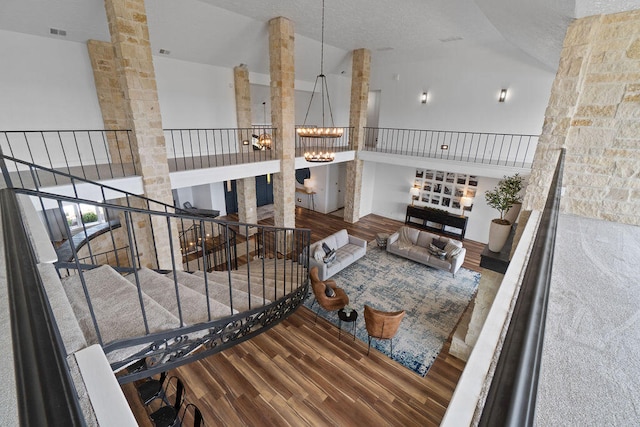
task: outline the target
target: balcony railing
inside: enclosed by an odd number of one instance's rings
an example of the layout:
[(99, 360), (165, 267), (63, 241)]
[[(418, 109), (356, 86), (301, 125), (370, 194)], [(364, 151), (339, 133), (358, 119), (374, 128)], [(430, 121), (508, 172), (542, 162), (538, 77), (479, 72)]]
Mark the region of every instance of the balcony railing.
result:
[[(132, 136), (131, 131), (125, 130), (67, 130), (65, 131), (6, 131), (0, 132), (0, 147), (3, 153), (26, 163), (36, 164), (77, 176), (93, 180), (99, 180), (136, 175), (138, 172), (135, 165), (131, 142)], [(29, 168), (23, 164), (8, 164), (8, 170), (16, 182)], [(39, 183), (43, 186), (60, 185), (58, 181), (47, 182), (41, 179)], [(54, 180), (57, 176), (49, 176)]]
[(276, 159), (277, 132), (275, 128), (259, 126), (249, 128), (205, 129), (165, 129), (164, 132), (170, 171), (180, 171), (258, 162)]
[(382, 128), (373, 128), (365, 127), (365, 151), (438, 159), (494, 165), (530, 168), (538, 141), (538, 136), (532, 135), (469, 132), (426, 130)]

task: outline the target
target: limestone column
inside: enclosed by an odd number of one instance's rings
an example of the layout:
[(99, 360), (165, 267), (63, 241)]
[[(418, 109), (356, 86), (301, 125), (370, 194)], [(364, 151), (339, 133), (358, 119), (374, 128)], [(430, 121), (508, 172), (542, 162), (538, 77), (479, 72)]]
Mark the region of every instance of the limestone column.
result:
[[(120, 84), (117, 71), (117, 66), (113, 44), (109, 42), (90, 40), (86, 43), (93, 71), (95, 84), (105, 130), (120, 131), (129, 129), (129, 121), (126, 113), (124, 96)], [(134, 163), (129, 143), (129, 135), (125, 132), (107, 132), (106, 140), (112, 164), (125, 164), (125, 171), (133, 174), (133, 170), (130, 166)], [(121, 171), (116, 167), (116, 173)]]
[(293, 22), (283, 17), (279, 17), (269, 20), (269, 47), (270, 59), (272, 123), (276, 131), (276, 155), (281, 161), (280, 172), (272, 176), (274, 196), (274, 225), (278, 227), (295, 227), (295, 128), (294, 81), (295, 77), (294, 62), (294, 27)]
[[(249, 76), (248, 69), (246, 65), (242, 64), (239, 66), (234, 67), (234, 78), (237, 122), (237, 126), (242, 129), (250, 128), (252, 124), (251, 103)], [(236, 181), (239, 222), (257, 224), (258, 221), (257, 214), (256, 186), (254, 177), (241, 179)], [(250, 235), (254, 234), (257, 230), (254, 228), (247, 230), (241, 226), (240, 233)], [(240, 144), (242, 144), (242, 140), (248, 138), (252, 137), (241, 131), (238, 139)], [(239, 148), (241, 150), (245, 148), (241, 145)]]
[[(171, 205), (173, 204), (166, 150), (149, 38), (146, 13), (143, 0), (105, 0), (105, 6), (115, 58), (116, 71), (124, 99), (124, 110), (129, 126), (133, 133), (131, 143), (138, 172), (142, 177), (144, 192), (146, 197)], [(136, 237), (145, 238), (149, 242), (153, 234), (159, 268), (171, 268), (170, 237), (172, 241), (176, 260), (181, 260), (176, 223), (172, 223), (168, 228), (165, 217), (152, 217), (150, 222), (153, 229), (153, 233), (136, 230)], [(139, 228), (144, 229), (146, 220), (138, 217)], [(152, 261), (146, 256), (143, 264), (151, 265)], [(150, 209), (161, 209), (158, 205)]]
[(344, 218), (345, 222), (356, 223), (359, 219), (362, 182), (363, 161), (358, 158), (359, 153), (364, 147), (364, 127), (366, 123), (370, 75), (371, 55), (369, 50), (365, 49), (353, 50), (351, 95), (350, 108), (350, 121), (349, 119), (351, 145), (356, 152), (356, 158), (347, 164)]

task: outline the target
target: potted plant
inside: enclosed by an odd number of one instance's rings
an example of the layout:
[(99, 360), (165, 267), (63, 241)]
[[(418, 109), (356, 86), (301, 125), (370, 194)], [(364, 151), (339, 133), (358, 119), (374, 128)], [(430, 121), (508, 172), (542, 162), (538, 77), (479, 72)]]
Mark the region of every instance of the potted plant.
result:
[(517, 174), (510, 177), (505, 177), (503, 181), (505, 190), (511, 195), (511, 206), (504, 215), (504, 219), (508, 220), (512, 225), (516, 222), (522, 206), (522, 196), (520, 193), (523, 187), (524, 178)]
[(522, 188), (522, 184), (523, 178), (517, 174), (511, 177), (504, 177), (493, 190), (484, 192), (487, 205), (499, 211), (500, 218), (493, 219), (490, 225), (489, 240), (488, 246), (490, 251), (499, 252), (505, 244), (509, 234), (512, 224), (509, 220), (505, 218), (505, 214), (511, 209), (515, 202), (520, 202), (520, 197), (519, 193)]

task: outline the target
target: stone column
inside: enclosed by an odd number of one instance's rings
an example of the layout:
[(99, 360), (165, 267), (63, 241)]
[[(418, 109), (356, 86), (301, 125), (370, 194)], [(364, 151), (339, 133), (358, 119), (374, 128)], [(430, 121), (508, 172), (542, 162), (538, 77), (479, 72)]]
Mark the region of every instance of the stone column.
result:
[[(166, 150), (149, 38), (146, 13), (143, 0), (105, 0), (105, 6), (115, 57), (116, 71), (124, 99), (124, 110), (133, 134), (131, 142), (138, 171), (142, 176), (144, 192), (146, 197), (171, 205), (173, 204)], [(176, 260), (181, 260), (176, 223), (172, 223), (168, 229), (165, 217), (152, 217), (151, 222), (159, 268), (171, 268), (170, 238), (172, 240)], [(145, 259), (144, 264), (149, 265), (151, 260)], [(137, 221), (143, 229), (143, 221)], [(150, 209), (161, 209), (158, 205)], [(146, 232), (147, 238), (152, 233)]]
[(358, 158), (358, 154), (364, 145), (364, 127), (366, 123), (370, 76), (371, 53), (366, 49), (353, 50), (352, 77), (349, 126), (350, 130), (351, 145), (356, 152), (356, 159), (347, 163), (346, 185), (344, 218), (346, 222), (354, 223), (358, 221), (360, 216), (360, 205), (362, 182), (363, 161)]
[(271, 111), (273, 128), (276, 128), (276, 156), (281, 162), (280, 172), (272, 176), (274, 196), (274, 225), (278, 227), (295, 227), (295, 106), (294, 81), (295, 77), (294, 62), (294, 24), (283, 16), (269, 20), (269, 39), (271, 90)]
[[(234, 79), (237, 120), (237, 126), (242, 129), (250, 128), (252, 124), (251, 103), (249, 76), (248, 69), (246, 65), (242, 65), (234, 67)], [(258, 220), (257, 215), (257, 206), (255, 177), (241, 179), (236, 181), (237, 187), (238, 216), (240, 222), (246, 223), (257, 224)], [(241, 226), (240, 231), (241, 234), (253, 235), (257, 230), (254, 228), (247, 230)], [(251, 135), (241, 131), (238, 139), (240, 144), (242, 144), (242, 140), (247, 138), (251, 139)], [(242, 145), (237, 149), (241, 150), (245, 148)]]
[(564, 192), (561, 208), (561, 212), (640, 226), (640, 217), (637, 213), (640, 203), (640, 181), (637, 176), (640, 165), (640, 43), (640, 11), (632, 11), (609, 15), (593, 16), (576, 20), (568, 28), (544, 123), (523, 205), (524, 210), (541, 209), (544, 204), (557, 158), (558, 148), (563, 147), (567, 149), (563, 181)]

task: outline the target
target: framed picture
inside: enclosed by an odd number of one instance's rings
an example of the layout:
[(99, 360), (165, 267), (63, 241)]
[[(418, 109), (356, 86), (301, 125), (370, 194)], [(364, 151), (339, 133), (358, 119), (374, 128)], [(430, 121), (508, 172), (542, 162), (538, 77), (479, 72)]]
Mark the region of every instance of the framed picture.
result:
[(452, 195), (453, 193), (453, 187), (451, 186), (445, 185), (444, 188), (444, 194), (447, 195)]
[(465, 185), (466, 184), (467, 176), (466, 174), (462, 174), (457, 176), (457, 184), (461, 185)]
[(424, 174), (424, 170), (418, 170), (420, 169), (416, 170), (416, 174), (415, 177), (418, 178), (423, 178)]
[(455, 194), (454, 192), (455, 197), (464, 197), (465, 194), (464, 187), (462, 187), (456, 186), (455, 189)]
[(422, 184), (422, 180), (418, 179), (415, 179), (413, 187), (414, 186), (416, 188), (421, 188)]
[(428, 191), (428, 192), (432, 191), (432, 184), (429, 182), (425, 182), (423, 188), (424, 191)]
[(430, 194), (426, 193), (425, 192), (422, 196), (421, 201), (425, 203), (429, 203), (430, 199)]
[(446, 173), (446, 182), (449, 183), (454, 183), (455, 179), (455, 173), (448, 173), (450, 172)]
[(470, 186), (477, 187), (478, 183), (478, 181), (477, 176), (469, 176), (469, 180), (468, 185)]
[(442, 191), (442, 184), (436, 183), (433, 187), (433, 192), (437, 193), (441, 193)]
[(435, 172), (432, 170), (426, 170), (425, 173), (424, 178), (427, 179), (434, 179)]
[(431, 198), (431, 204), (438, 205), (440, 204), (440, 196), (438, 195), (432, 195)]
[(444, 172), (442, 171), (436, 171), (435, 174), (435, 180), (438, 181), (444, 181)]
[(452, 202), (451, 207), (455, 209), (459, 209), (461, 208), (460, 201), (459, 199), (454, 198)]
[(443, 197), (442, 200), (442, 206), (448, 207), (450, 206), (451, 198), (447, 197)]
[(466, 192), (465, 197), (474, 198), (476, 195), (476, 189), (468, 189)]

